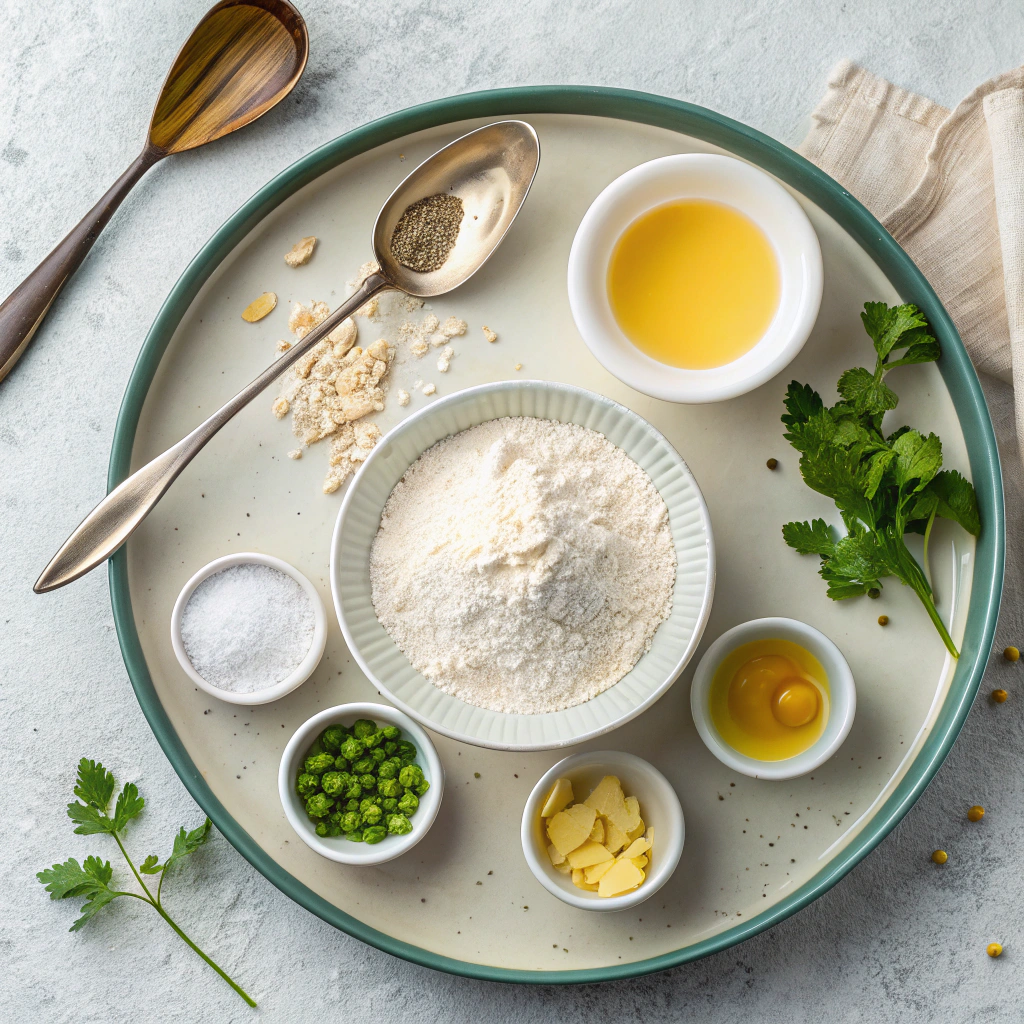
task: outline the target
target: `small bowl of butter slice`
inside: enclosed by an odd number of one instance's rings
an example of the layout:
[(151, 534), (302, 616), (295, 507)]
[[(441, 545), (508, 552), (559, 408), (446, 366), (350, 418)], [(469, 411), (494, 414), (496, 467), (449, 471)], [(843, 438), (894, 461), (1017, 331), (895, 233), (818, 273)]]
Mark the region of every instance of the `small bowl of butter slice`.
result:
[(680, 861), (685, 835), (683, 814), (676, 792), (664, 775), (645, 760), (625, 752), (599, 751), (575, 754), (557, 763), (536, 783), (524, 810), (521, 833), (524, 855), (534, 876), (555, 898), (580, 909), (603, 912), (628, 909), (648, 899), (668, 881)]

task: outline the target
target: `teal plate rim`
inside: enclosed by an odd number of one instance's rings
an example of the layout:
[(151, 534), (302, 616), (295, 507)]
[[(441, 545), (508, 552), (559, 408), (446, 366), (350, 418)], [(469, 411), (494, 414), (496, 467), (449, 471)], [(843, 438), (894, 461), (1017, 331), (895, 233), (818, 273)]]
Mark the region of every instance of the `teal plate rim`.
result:
[(184, 312), (214, 269), (263, 217), (307, 183), (350, 158), (410, 133), (468, 119), (537, 113), (603, 116), (661, 127), (712, 143), (756, 164), (790, 185), (828, 213), (866, 250), (906, 302), (915, 302), (927, 315), (944, 350), (938, 365), (961, 423), (984, 526), (976, 548), (975, 575), (961, 655), (951, 686), (931, 731), (903, 779), (860, 835), (797, 891), (764, 912), (713, 937), (652, 958), (615, 966), (555, 971), (509, 969), (453, 959), (409, 944), (368, 926), (329, 903), (288, 873), (243, 830), (213, 793), (182, 744), (155, 691), (136, 630), (129, 589), (125, 546), (109, 562), (109, 583), (116, 630), (126, 668), (144, 714), (183, 784), (226, 838), (266, 878), (297, 903), (339, 929), (393, 955), (427, 967), (475, 979), (540, 984), (593, 983), (629, 978), (665, 970), (729, 948), (789, 917), (831, 888), (883, 840), (920, 796), (953, 745), (978, 690), (994, 636), (1003, 580), (1005, 533), (1002, 482), (997, 444), (980, 383), (953, 322), (919, 269), (870, 212), (833, 179), (792, 150), (760, 132), (706, 108), (648, 93), (600, 87), (542, 86), (482, 91), (421, 104), (372, 121), (314, 150), (277, 175), (231, 216), (194, 257), (165, 300), (144, 342), (128, 383), (115, 427), (108, 472), (109, 490), (127, 477), (141, 410), (159, 363)]

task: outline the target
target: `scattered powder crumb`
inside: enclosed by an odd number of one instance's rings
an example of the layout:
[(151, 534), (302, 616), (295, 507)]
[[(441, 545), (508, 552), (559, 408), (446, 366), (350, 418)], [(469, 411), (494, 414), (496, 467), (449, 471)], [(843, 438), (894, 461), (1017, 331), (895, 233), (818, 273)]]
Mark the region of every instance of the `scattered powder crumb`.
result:
[(288, 400), (282, 397), (278, 397), (273, 403), (272, 410), (276, 418), (281, 419), (288, 413), (290, 406)]
[(423, 387), (422, 391), (424, 395), (428, 396), (434, 394), (436, 391), (436, 386), (432, 383), (426, 383)]
[[(464, 336), (468, 328), (467, 322), (462, 320), (450, 315), (440, 327), (440, 333), (447, 339), (459, 336)], [(431, 342), (437, 346), (438, 342)]]
[(400, 406), (407, 406), (410, 401), (410, 396), (409, 392), (403, 389), (399, 389), (397, 393), (397, 401)]
[[(376, 261), (370, 260), (361, 265), (354, 279), (347, 282), (352, 292), (359, 288), (370, 275), (378, 272), (380, 268)], [(355, 315), (365, 317), (369, 319), (376, 317), (380, 310), (379, 297), (375, 296), (356, 311)]]
[(418, 390), (422, 388), (424, 382), (420, 379), (418, 379), (413, 383), (412, 388), (414, 390)]
[(486, 339), (489, 343), (493, 343), (497, 341), (498, 337), (497, 333), (487, 326), (482, 326), (482, 330)]
[(289, 459), (298, 460), (302, 458), (303, 453), (301, 448), (290, 450), (287, 454)]
[(300, 303), (295, 303), (289, 317), (288, 326), (292, 332), (300, 340), (329, 315), (330, 309), (326, 302), (319, 301), (310, 303), (308, 307)]
[(451, 360), (454, 355), (454, 350), (448, 345), (442, 352), (438, 359), (437, 364), (438, 371), (442, 373), (448, 373)]
[[(281, 395), (272, 408), (280, 419), (291, 409), (293, 433), (307, 446), (328, 437), (332, 438), (328, 471), (323, 487), (325, 493), (336, 491), (373, 447), (381, 433), (375, 423), (356, 423), (368, 414), (383, 411), (385, 395), (382, 384), (394, 351), (385, 338), (381, 338), (364, 349), (356, 345), (358, 329), (353, 318), (348, 318), (298, 360), (283, 383)], [(301, 339), (331, 312), (325, 302), (313, 302), (308, 307), (296, 303), (289, 320), (289, 327)]]
[(436, 443), (410, 467), (389, 496), (369, 557), (372, 603), (382, 624), (415, 667), (438, 688), (476, 706), (513, 714), (551, 713), (587, 701), (620, 680), (649, 648), (657, 628), (670, 613), (677, 566), (666, 504), (643, 469), (600, 433), (577, 425), (526, 417), (491, 420)]
[(520, 363), (516, 363), (514, 367), (514, 370), (518, 371), (522, 369), (522, 364)]
[(279, 354), (281, 354), (287, 351), (292, 347), (292, 343), (285, 339), (281, 339), (276, 344), (276, 349)]
[(332, 439), (329, 459), (331, 467), (323, 485), (324, 494), (334, 493), (365, 459), (382, 435), (378, 425), (369, 421), (344, 423)]
[(310, 260), (317, 242), (316, 236), (308, 236), (300, 239), (284, 257), (286, 264), (291, 267), (297, 267), (305, 265)]

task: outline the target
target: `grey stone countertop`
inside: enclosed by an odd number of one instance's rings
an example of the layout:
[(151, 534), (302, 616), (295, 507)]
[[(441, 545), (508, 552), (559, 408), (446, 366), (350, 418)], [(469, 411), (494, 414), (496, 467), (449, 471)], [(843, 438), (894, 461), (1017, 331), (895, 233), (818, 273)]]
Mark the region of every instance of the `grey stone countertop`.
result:
[[(1024, 8), (1013, 0), (860, 0), (635, 0), (452, 0), (299, 0), (312, 40), (310, 66), (295, 93), (256, 125), (213, 146), (162, 163), (132, 194), (55, 306), (30, 349), (0, 389), (0, 757), (8, 794), (0, 824), (5, 893), (0, 921), (0, 1019), (19, 1022), (224, 1021), (601, 1021), (916, 1022), (1019, 1021), (1023, 1012), (1024, 802), (1019, 768), (1024, 754), (1024, 669), (994, 657), (975, 708), (939, 775), (899, 827), (851, 874), (805, 911), (738, 947), (666, 973), (603, 986), (539, 988), (468, 981), (405, 963), (336, 931), (288, 900), (218, 836), (167, 887), (180, 922), (260, 1000), (252, 1012), (149, 909), (125, 900), (71, 934), (72, 905), (49, 903), (34, 875), (41, 867), (108, 843), (72, 836), (64, 812), (73, 761), (82, 753), (103, 758), (122, 779), (139, 779), (153, 810), (136, 824), (134, 848), (164, 850), (178, 825), (202, 819), (155, 740), (133, 695), (116, 642), (104, 570), (43, 599), (29, 587), (53, 551), (104, 492), (109, 448), (119, 403), (140, 344), (170, 286), (210, 234), (261, 185), (307, 151), (379, 115), (432, 98), (489, 87), (567, 83), (630, 87), (685, 99), (724, 112), (794, 146), (801, 140), (832, 65), (843, 55), (947, 105), (1022, 58)], [(171, 57), (207, 6), (207, 0), (1, 0), (4, 53), (0, 69), (0, 295), (8, 294), (135, 156)], [(1008, 469), (1018, 465), (1007, 389), (986, 386)], [(1009, 575), (1019, 574), (1022, 496), (1018, 472), (1008, 478)], [(1021, 607), (1004, 603), (995, 649), (1024, 639)], [(979, 826), (968, 826), (964, 808), (977, 802), (989, 809)], [(953, 854), (943, 870), (934, 869), (927, 857), (940, 844)], [(996, 684), (1011, 691), (1000, 707), (986, 697)], [(984, 955), (993, 938), (1007, 949), (999, 961)]]

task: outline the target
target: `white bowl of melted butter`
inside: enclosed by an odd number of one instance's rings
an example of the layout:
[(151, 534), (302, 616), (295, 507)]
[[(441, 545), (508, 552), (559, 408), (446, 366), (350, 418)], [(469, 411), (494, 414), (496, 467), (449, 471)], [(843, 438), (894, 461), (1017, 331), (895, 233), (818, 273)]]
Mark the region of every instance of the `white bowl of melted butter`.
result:
[(679, 154), (659, 158), (633, 168), (608, 185), (589, 208), (576, 233), (568, 264), (568, 292), (574, 320), (591, 353), (617, 378), (642, 393), (670, 402), (697, 404), (733, 398), (756, 388), (783, 370), (801, 350), (815, 324), (821, 300), (823, 276), (820, 247), (814, 230), (798, 201), (770, 175), (735, 158), (712, 154)]

